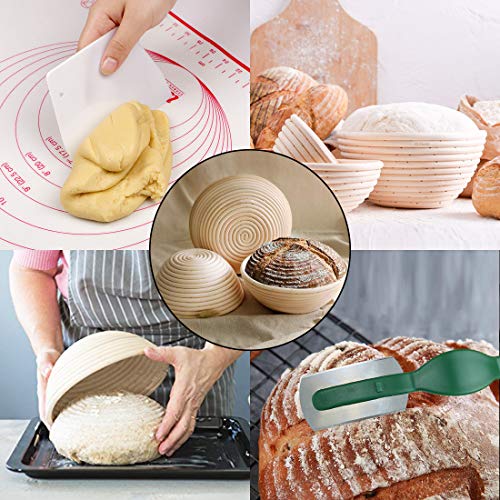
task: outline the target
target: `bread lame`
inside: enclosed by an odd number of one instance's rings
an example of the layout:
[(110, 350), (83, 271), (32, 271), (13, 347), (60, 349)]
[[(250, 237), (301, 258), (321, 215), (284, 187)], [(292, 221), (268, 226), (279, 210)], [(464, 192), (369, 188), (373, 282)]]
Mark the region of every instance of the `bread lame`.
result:
[(46, 77), (50, 95), (61, 137), (67, 152), (73, 156), (80, 144), (103, 119), (119, 106), (128, 101), (137, 101), (154, 109), (158, 108), (172, 96), (162, 72), (140, 45), (135, 45), (127, 58), (116, 72), (108, 76), (103, 76), (100, 72), (100, 64), (105, 48), (115, 33), (114, 29), (75, 54), (48, 72)]
[(414, 371), (405, 373), (395, 359), (390, 357), (355, 364), (301, 377), (299, 392), (301, 407), (305, 418), (314, 431), (346, 423), (405, 410), (409, 393), (418, 391), (447, 396), (462, 396), (480, 391), (496, 380), (500, 378), (500, 357), (493, 357), (474, 350), (454, 350), (440, 354)]

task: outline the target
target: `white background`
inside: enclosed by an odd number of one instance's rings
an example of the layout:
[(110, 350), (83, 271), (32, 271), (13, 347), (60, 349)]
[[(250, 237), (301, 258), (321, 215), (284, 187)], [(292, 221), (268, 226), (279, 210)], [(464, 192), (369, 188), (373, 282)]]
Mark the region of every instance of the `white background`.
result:
[[(349, 14), (373, 30), (377, 37), (379, 45), (379, 102), (425, 101), (457, 107), (460, 95), (467, 93), (485, 99), (500, 98), (500, 1), (494, 0), (341, 0), (341, 4)], [(288, 5), (288, 0), (251, 0), (251, 30), (271, 18)]]
[(192, 24), (207, 36), (213, 39), (245, 64), (249, 64), (249, 0), (210, 0), (210, 2), (200, 2), (200, 0), (178, 0), (174, 12)]

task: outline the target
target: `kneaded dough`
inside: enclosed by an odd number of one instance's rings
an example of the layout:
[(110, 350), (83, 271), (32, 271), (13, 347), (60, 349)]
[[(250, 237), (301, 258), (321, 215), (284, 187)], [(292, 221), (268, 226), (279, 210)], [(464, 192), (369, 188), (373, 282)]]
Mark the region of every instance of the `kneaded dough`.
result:
[(158, 403), (147, 396), (125, 392), (115, 392), (115, 393), (87, 396), (68, 406), (57, 416), (50, 431), (50, 439), (59, 454), (78, 463), (82, 462), (98, 465), (124, 465), (151, 461), (159, 457), (158, 444), (155, 439), (155, 434), (163, 418), (164, 408)]
[(342, 127), (342, 131), (355, 132), (389, 133), (400, 134), (438, 134), (443, 133), (478, 132), (478, 128), (472, 120), (463, 113), (444, 106), (433, 104), (413, 102), (381, 105), (373, 105), (356, 110), (346, 119)]
[(162, 111), (152, 110), (148, 107), (137, 102), (129, 102), (120, 106), (98, 125), (80, 146), (73, 161), (72, 170), (61, 191), (60, 199), (63, 206), (70, 214), (81, 218), (104, 222), (114, 221), (130, 214), (149, 198), (155, 200), (161, 198), (167, 190), (172, 164), (172, 151), (168, 118)]

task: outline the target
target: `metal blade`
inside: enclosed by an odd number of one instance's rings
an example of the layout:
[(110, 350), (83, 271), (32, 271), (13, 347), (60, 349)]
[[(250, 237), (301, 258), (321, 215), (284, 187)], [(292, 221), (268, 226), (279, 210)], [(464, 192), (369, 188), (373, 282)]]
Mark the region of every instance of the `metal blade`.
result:
[(391, 357), (369, 361), (333, 369), (310, 375), (305, 375), (300, 379), (299, 394), (302, 411), (307, 422), (313, 430), (319, 430), (346, 423), (382, 415), (401, 411), (406, 408), (408, 395), (401, 395), (382, 398), (375, 400), (332, 409), (323, 411), (316, 410), (312, 403), (312, 397), (315, 392), (321, 389), (380, 376), (403, 373), (402, 369), (395, 359)]

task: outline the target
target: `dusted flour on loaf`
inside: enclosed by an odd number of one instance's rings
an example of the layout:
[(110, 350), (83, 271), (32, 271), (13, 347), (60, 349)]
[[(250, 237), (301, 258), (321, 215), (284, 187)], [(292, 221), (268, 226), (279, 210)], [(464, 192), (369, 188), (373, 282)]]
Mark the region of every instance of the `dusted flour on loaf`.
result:
[(478, 129), (472, 120), (460, 112), (444, 106), (426, 103), (411, 102), (380, 105), (375, 105), (361, 108), (352, 113), (345, 121), (342, 127), (342, 131), (353, 132), (360, 132), (406, 134), (430, 134), (470, 132), (477, 133)]
[(159, 457), (158, 444), (155, 439), (155, 434), (163, 417), (164, 409), (161, 405), (147, 396), (123, 392), (113, 392), (115, 393), (87, 396), (66, 407), (56, 418), (50, 431), (50, 438), (58, 453), (78, 463), (86, 463), (100, 465), (124, 465), (151, 461)]
[(303, 418), (299, 397), (299, 382), (303, 375), (390, 356), (394, 357), (406, 372), (415, 370), (428, 360), (451, 348), (444, 345), (421, 339), (397, 337), (370, 346), (349, 342), (343, 342), (313, 354), (303, 360), (297, 368), (284, 372), (262, 409), (259, 443), (259, 486), (261, 499), (359, 499), (371, 498), (390, 499), (458, 498), (493, 499), (498, 499), (498, 466), (499, 456), (498, 403), (489, 388), (472, 395), (453, 398), (421, 393), (410, 394), (406, 411), (337, 426), (324, 430), (314, 432)]
[(478, 101), (473, 104), (473, 108), (478, 112), (486, 123), (490, 126), (500, 124), (500, 99), (495, 101)]
[(248, 275), (255, 280), (261, 283), (274, 286), (288, 288), (312, 288), (332, 284), (344, 277), (347, 271), (347, 264), (337, 252), (328, 246), (316, 241), (290, 237), (276, 239), (262, 246), (250, 256), (245, 269)]

